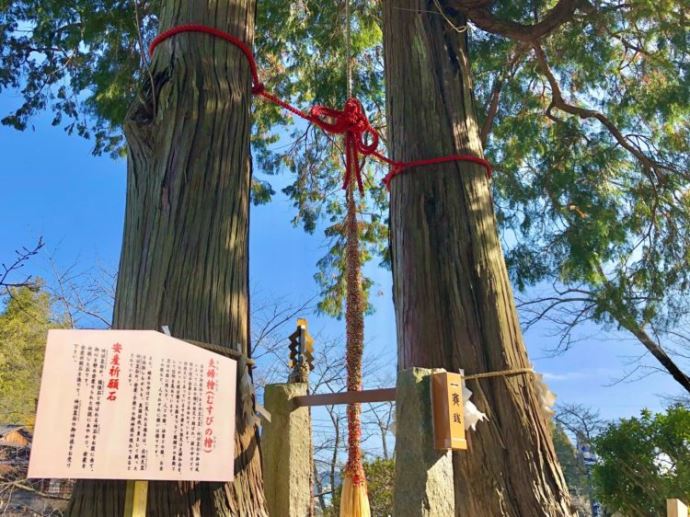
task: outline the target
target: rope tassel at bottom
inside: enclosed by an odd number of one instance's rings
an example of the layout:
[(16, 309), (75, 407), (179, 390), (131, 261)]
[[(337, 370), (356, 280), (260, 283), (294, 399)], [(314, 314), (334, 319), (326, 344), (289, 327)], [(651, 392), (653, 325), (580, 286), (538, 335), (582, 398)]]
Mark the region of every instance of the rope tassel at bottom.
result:
[(370, 517), (371, 515), (367, 491), (367, 485), (364, 479), (359, 480), (359, 484), (355, 482), (350, 474), (346, 472), (343, 481), (340, 505), (340, 517)]

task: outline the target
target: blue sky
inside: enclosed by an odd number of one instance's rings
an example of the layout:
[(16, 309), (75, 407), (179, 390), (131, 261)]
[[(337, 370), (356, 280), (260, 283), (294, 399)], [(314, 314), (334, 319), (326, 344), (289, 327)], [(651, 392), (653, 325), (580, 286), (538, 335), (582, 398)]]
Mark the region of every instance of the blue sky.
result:
[[(76, 264), (81, 271), (100, 266), (113, 271), (117, 266), (122, 236), (125, 190), (125, 161), (90, 155), (91, 143), (50, 126), (48, 116), (34, 120), (34, 128), (22, 133), (0, 126), (0, 188), (3, 195), (0, 211), (0, 262), (9, 262), (16, 248), (33, 245), (40, 236), (46, 241), (46, 250), (26, 266), (25, 273), (50, 278), (49, 256), (61, 270)], [(525, 335), (530, 356), (537, 370), (542, 372), (560, 402), (581, 403), (600, 410), (603, 417), (608, 418), (636, 415), (643, 408), (662, 410), (665, 404), (664, 396), (677, 395), (682, 392), (668, 376), (657, 374), (638, 381), (609, 385), (628, 371), (631, 358), (642, 355), (643, 349), (624, 333), (608, 332), (590, 325), (576, 331), (580, 341), (564, 354), (551, 358), (547, 352), (556, 342), (549, 327), (542, 324)], [(325, 242), (320, 234), (310, 236), (289, 224), (295, 212), (287, 199), (278, 194), (271, 204), (252, 208), (250, 244), (250, 271), (252, 287), (264, 296), (290, 299), (298, 303), (317, 293), (318, 288), (313, 279), (316, 261), (323, 255)], [(374, 300), (376, 312), (366, 320), (367, 353), (381, 358), (393, 370), (395, 366), (395, 331), (390, 272), (378, 269), (369, 269), (378, 284), (376, 291), (383, 293)], [(344, 335), (343, 322), (329, 318), (311, 317), (312, 332), (335, 337)], [(19, 97), (5, 90), (0, 96), (0, 115), (18, 106)]]

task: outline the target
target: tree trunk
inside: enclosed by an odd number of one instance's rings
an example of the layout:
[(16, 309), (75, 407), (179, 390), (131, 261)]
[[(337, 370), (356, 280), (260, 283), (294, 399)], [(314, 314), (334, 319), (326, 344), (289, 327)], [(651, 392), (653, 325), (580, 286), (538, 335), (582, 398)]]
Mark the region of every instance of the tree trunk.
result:
[[(181, 34), (161, 44), (156, 51), (150, 74), (155, 88), (147, 81), (141, 97), (130, 110), (125, 126), (129, 151), (126, 217), (114, 316), (114, 328), (156, 329), (169, 324), (173, 336), (248, 350), (248, 222), (251, 167), (249, 143), (250, 113), (250, 77), (246, 59), (237, 48), (204, 34)], [(235, 469), (234, 483), (150, 482), (147, 515), (201, 515), (266, 516), (256, 427), (243, 423), (238, 399), (236, 447), (234, 466), (229, 458), (228, 469)], [(221, 0), (217, 2), (168, 0), (162, 5), (161, 29), (187, 23), (200, 23), (226, 30), (251, 44), (254, 33), (255, 0)], [(70, 515), (121, 517), (123, 511), (125, 482), (82, 481), (77, 484), (70, 505)]]
[[(412, 367), (464, 369), (468, 374), (529, 367), (496, 226), (489, 183), (482, 167), (465, 161), (439, 166), (419, 168), (395, 178), (391, 186), (391, 237), (399, 364), (400, 369)], [(464, 20), (450, 20), (437, 9), (444, 3), (431, 0), (385, 0), (384, 5), (384, 39), (391, 152), (396, 160), (414, 160), (460, 153), (482, 156), (480, 136), (472, 105), (472, 89)], [(530, 374), (469, 381), (475, 403), (489, 418), (468, 434), (469, 450), (454, 454), (456, 513), (465, 516), (572, 516), (567, 488), (558, 462), (534, 377)]]

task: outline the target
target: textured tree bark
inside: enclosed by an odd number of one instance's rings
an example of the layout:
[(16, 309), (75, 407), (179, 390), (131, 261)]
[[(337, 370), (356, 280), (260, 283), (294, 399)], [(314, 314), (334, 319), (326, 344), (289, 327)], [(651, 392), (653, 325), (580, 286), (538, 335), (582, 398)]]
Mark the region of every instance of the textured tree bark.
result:
[[(159, 45), (150, 70), (154, 87), (147, 83), (141, 97), (130, 110), (125, 126), (128, 143), (128, 184), (124, 238), (115, 303), (114, 324), (115, 328), (156, 329), (169, 324), (173, 336), (248, 350), (248, 222), (251, 167), (249, 141), (251, 91), (249, 71), (245, 57), (235, 47), (204, 34), (181, 34)], [(172, 516), (229, 515), (245, 517), (266, 515), (256, 427), (244, 424), (238, 399), (236, 452), (233, 483), (152, 482), (149, 487), (148, 515)], [(201, 23), (222, 29), (252, 43), (254, 32), (255, 0), (168, 0), (162, 4), (161, 29), (187, 23)], [(77, 484), (70, 506), (70, 515), (121, 517), (125, 482), (83, 481)]]
[[(399, 364), (400, 370), (411, 367), (464, 369), (468, 374), (529, 366), (496, 227), (489, 183), (481, 166), (463, 162), (414, 170), (393, 179), (391, 193), (391, 237)], [(439, 2), (428, 0), (384, 0), (384, 39), (391, 155), (398, 160), (422, 159), (458, 153), (483, 154), (472, 103), (472, 89), (465, 31), (459, 30), (465, 20), (455, 20), (452, 26), (438, 11)], [(456, 514), (466, 516), (572, 516), (567, 491), (532, 374), (470, 381), (475, 403), (490, 417), (468, 436), (469, 450), (454, 454)]]

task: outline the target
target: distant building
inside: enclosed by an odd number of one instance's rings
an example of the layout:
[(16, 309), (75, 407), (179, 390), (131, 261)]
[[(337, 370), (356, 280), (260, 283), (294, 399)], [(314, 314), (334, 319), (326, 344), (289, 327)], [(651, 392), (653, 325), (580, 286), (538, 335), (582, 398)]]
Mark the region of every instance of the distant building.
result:
[(0, 426), (0, 483), (11, 483), (12, 489), (0, 491), (0, 515), (14, 516), (19, 515), (58, 515), (65, 508), (73, 486), (74, 481), (50, 479), (30, 480), (26, 479), (31, 448), (32, 432), (27, 426), (6, 424)]
[(7, 447), (26, 447), (30, 445), (32, 434), (26, 426), (18, 425), (0, 425), (0, 447), (6, 446)]

